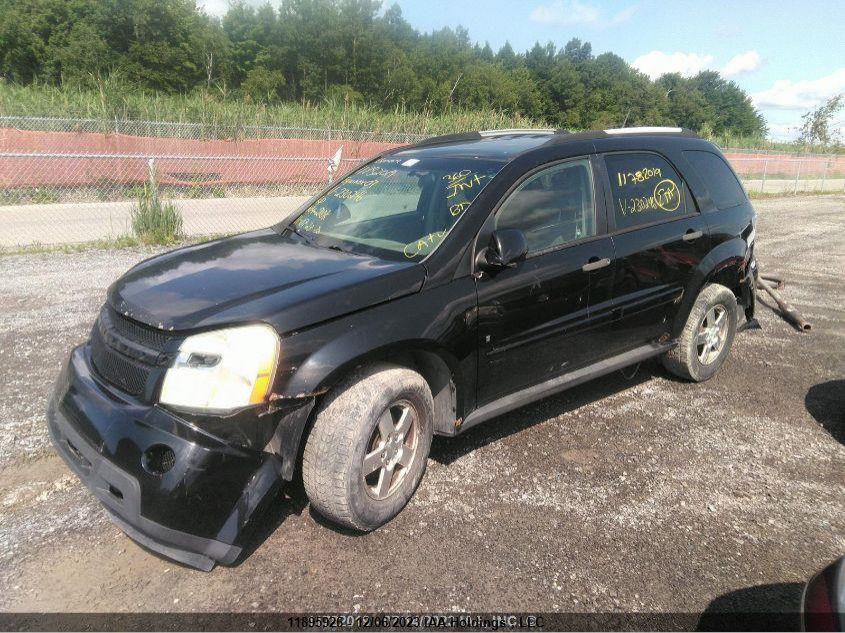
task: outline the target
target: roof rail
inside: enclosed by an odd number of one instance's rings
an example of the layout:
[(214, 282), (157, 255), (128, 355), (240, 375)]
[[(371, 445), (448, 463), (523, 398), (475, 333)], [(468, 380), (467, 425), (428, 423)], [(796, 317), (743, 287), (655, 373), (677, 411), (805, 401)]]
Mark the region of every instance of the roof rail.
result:
[(519, 134), (554, 134), (560, 131), (559, 130), (544, 128), (511, 128), (507, 129), (484, 130), (477, 133), (482, 137), (492, 137), (504, 135)]
[(683, 128), (679, 127), (643, 126), (645, 127), (613, 128), (604, 130), (605, 133), (610, 134), (620, 134), (653, 133), (681, 133), (685, 131)]
[(467, 132), (463, 133), (459, 133), (436, 136), (427, 138), (411, 145), (414, 147), (418, 147), (437, 144), (463, 141), (476, 140), (482, 138), (479, 132)]

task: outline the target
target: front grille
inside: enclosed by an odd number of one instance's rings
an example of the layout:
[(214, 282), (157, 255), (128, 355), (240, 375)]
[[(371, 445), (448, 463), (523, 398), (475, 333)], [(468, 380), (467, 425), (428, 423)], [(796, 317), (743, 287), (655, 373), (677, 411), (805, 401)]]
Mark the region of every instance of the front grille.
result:
[(90, 343), (92, 365), (101, 378), (133, 396), (143, 396), (157, 360), (167, 348), (174, 337), (172, 333), (161, 331), (139, 323), (119, 314), (108, 306), (104, 306), (92, 331)]
[(123, 316), (108, 306), (102, 310), (106, 314), (110, 325), (119, 335), (129, 340), (159, 352), (164, 350), (167, 344), (172, 337), (170, 333), (144, 325)]
[(102, 378), (129, 393), (138, 396), (143, 395), (151, 369), (142, 364), (131, 360), (107, 345), (104, 341), (99, 327), (95, 327), (92, 333), (91, 342), (91, 358), (94, 368)]

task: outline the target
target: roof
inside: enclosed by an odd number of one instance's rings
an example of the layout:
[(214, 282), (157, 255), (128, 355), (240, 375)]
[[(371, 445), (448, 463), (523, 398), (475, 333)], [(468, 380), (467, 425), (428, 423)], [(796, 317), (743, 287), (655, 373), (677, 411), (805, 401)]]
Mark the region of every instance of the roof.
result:
[(423, 154), (427, 157), (461, 157), (484, 158), (496, 160), (509, 160), (517, 155), (545, 144), (554, 135), (554, 131), (542, 130), (527, 130), (509, 131), (499, 134), (474, 132), (435, 137), (404, 148), (394, 154), (398, 156), (419, 156)]
[(508, 161), (516, 156), (545, 145), (557, 145), (580, 141), (607, 138), (642, 137), (660, 138), (673, 137), (699, 138), (696, 134), (686, 129), (675, 127), (631, 127), (570, 133), (565, 130), (535, 129), (515, 129), (480, 131), (434, 137), (425, 140), (397, 151), (396, 155), (403, 156), (452, 157), (469, 157)]

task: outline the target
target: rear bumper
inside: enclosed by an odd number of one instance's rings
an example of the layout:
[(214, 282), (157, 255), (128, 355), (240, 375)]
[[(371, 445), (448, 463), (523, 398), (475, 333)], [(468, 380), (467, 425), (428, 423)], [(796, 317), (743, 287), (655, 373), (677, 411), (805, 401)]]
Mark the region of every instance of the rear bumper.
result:
[[(53, 444), (68, 465), (108, 510), (115, 523), (140, 544), (166, 557), (203, 570), (210, 570), (216, 562), (232, 564), (243, 551), (242, 533), (263, 500), (271, 498), (282, 482), (282, 461), (274, 454), (231, 445), (158, 406), (151, 406), (129, 399), (102, 383), (91, 371), (87, 345), (75, 349), (60, 376), (48, 407), (48, 425)], [(173, 452), (167, 470), (150, 468), (150, 449), (158, 452), (168, 449)]]

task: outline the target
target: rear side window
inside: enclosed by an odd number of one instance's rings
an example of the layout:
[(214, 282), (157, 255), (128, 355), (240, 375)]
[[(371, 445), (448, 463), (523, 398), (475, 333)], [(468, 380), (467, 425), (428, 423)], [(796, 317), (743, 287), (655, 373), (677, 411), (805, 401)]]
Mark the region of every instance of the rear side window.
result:
[(682, 153), (704, 182), (717, 208), (724, 209), (733, 207), (745, 202), (747, 198), (741, 186), (733, 172), (721, 157), (711, 152), (690, 150)]
[(650, 153), (606, 154), (605, 159), (610, 181), (616, 229), (620, 230), (683, 216), (688, 213), (688, 203), (684, 183), (671, 165), (663, 157)]

